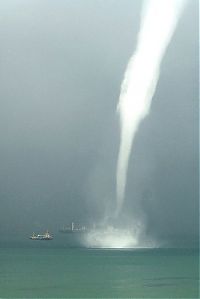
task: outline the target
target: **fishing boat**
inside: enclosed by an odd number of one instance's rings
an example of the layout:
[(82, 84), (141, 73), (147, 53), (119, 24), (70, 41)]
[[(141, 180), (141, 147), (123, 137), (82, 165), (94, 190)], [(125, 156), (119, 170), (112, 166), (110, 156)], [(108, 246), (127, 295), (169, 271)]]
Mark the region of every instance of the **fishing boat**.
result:
[(50, 234), (47, 230), (45, 234), (35, 234), (34, 231), (31, 237), (30, 235), (30, 239), (33, 240), (52, 240), (53, 238), (52, 234), (51, 236)]

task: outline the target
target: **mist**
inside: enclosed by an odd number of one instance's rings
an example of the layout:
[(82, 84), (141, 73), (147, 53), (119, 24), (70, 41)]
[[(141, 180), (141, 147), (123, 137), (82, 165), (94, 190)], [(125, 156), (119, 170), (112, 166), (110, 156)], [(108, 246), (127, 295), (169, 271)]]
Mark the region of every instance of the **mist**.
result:
[[(0, 228), (1, 240), (8, 238), (27, 238), (32, 231), (42, 231), (48, 228), (56, 236), (60, 227), (72, 221), (81, 223), (89, 227), (102, 222), (109, 211), (114, 209), (116, 203), (115, 188), (115, 174), (120, 139), (118, 117), (116, 110), (121, 84), (127, 63), (136, 45), (142, 6), (142, 1), (117, 0), (97, 1), (36, 1), (11, 0), (0, 2), (1, 10), (0, 30), (1, 44), (0, 55), (1, 59), (0, 78), (0, 158), (1, 162), (0, 181)], [(126, 188), (126, 196), (118, 225), (122, 229), (141, 219), (145, 225), (144, 236), (167, 245), (193, 246), (198, 238), (198, 79), (198, 1), (190, 1), (180, 20), (162, 63), (159, 80), (149, 116), (141, 123), (134, 140), (134, 154), (130, 158)]]

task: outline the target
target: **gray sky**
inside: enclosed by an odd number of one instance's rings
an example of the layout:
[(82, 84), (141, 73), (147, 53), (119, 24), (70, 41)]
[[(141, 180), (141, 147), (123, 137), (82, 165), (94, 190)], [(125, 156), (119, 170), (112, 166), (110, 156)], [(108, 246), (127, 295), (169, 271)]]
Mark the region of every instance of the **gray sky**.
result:
[[(119, 138), (119, 127), (116, 109), (122, 78), (129, 58), (135, 48), (142, 2), (138, 0), (64, 0), (0, 0), (0, 166), (0, 235), (14, 233), (24, 235), (33, 230), (48, 228), (56, 232), (59, 227), (73, 220), (88, 224), (101, 220), (107, 210), (111, 209), (115, 203), (115, 176)], [(138, 132), (130, 162), (126, 197), (123, 213), (124, 217), (142, 217), (146, 224), (146, 233), (159, 239), (189, 238), (198, 233), (198, 58), (198, 0), (191, 0), (188, 5), (181, 20), (163, 61), (160, 78), (149, 117), (142, 123)]]

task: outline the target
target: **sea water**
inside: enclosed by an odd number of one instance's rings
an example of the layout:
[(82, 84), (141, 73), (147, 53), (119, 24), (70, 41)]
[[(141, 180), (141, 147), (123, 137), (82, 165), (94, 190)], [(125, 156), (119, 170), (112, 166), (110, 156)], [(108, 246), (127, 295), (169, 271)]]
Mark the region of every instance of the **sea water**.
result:
[(50, 245), (42, 245), (38, 240), (37, 248), (0, 248), (0, 298), (199, 298), (199, 257), (198, 250), (186, 249), (128, 249), (120, 250), (64, 248), (51, 248)]

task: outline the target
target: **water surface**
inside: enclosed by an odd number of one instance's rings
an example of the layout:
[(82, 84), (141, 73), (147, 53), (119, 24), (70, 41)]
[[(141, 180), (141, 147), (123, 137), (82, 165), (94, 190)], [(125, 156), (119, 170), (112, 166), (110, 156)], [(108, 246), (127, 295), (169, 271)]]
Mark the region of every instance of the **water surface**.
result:
[(199, 258), (197, 250), (183, 249), (113, 250), (62, 248), (51, 248), (40, 245), (44, 247), (32, 248), (0, 248), (0, 297), (9, 298), (93, 298), (102, 297), (117, 298), (198, 298), (198, 268)]

